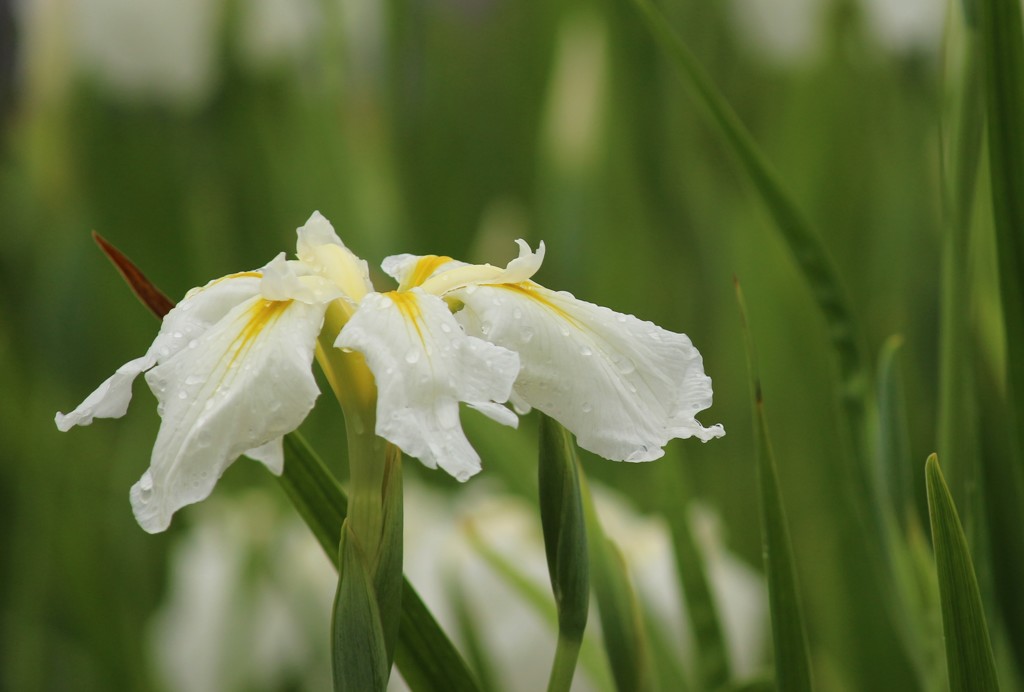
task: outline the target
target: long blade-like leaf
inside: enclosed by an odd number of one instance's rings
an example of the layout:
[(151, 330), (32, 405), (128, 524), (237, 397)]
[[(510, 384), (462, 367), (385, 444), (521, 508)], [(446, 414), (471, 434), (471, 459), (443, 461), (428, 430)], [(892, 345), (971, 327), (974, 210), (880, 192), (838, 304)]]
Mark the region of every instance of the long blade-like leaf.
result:
[[(862, 352), (860, 327), (834, 264), (820, 239), (778, 179), (777, 175), (737, 115), (689, 50), (681, 41), (662, 12), (649, 0), (634, 0), (655, 39), (680, 70), (697, 101), (702, 104), (759, 195), (808, 286), (826, 323), (833, 351), (838, 363), (841, 380), (841, 397), (845, 420), (848, 424), (856, 460), (867, 460), (865, 427), (870, 374)], [(866, 484), (866, 474), (862, 473), (855, 480)]]
[(746, 309), (738, 282), (736, 292), (743, 326), (754, 407), (754, 420), (761, 505), (763, 552), (768, 585), (777, 683), (779, 689), (798, 692), (812, 689), (808, 650), (790, 537), (765, 416), (761, 385), (753, 343), (746, 317)]
[(977, 581), (966, 538), (951, 495), (942, 474), (937, 458), (933, 453), (928, 459), (926, 465), (926, 483), (942, 611), (950, 689), (954, 692), (985, 691), (998, 690), (995, 662)]
[[(1024, 121), (1024, 31), (1022, 27), (1021, 6), (1019, 0), (977, 0), (983, 81), (985, 86), (993, 217), (997, 236), (1002, 304), (1008, 354), (1024, 353), (1024, 194), (1024, 130), (1021, 126)], [(1024, 358), (1010, 357), (1007, 364), (1015, 414), (1019, 450), (1024, 448)]]

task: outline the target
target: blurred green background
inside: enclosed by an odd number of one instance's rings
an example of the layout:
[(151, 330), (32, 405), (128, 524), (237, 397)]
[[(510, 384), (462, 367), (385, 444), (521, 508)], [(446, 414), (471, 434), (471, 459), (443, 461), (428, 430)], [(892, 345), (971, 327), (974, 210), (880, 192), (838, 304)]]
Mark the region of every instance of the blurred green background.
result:
[[(193, 520), (185, 509), (167, 534), (149, 537), (133, 522), (127, 491), (145, 468), (158, 420), (144, 386), (127, 418), (60, 435), (52, 424), (55, 411), (68, 411), (120, 364), (144, 352), (157, 328), (90, 240), (94, 228), (129, 255), (173, 298), (217, 275), (259, 266), (294, 244), (294, 230), (317, 208), (370, 266), (397, 252), (434, 253), (499, 264), (513, 255), (518, 237), (549, 247), (539, 282), (689, 334), (715, 384), (715, 407), (701, 415), (704, 424), (723, 422), (728, 435), (707, 445), (675, 441), (661, 462), (632, 466), (587, 458), (585, 468), (650, 510), (696, 497), (720, 511), (729, 547), (756, 566), (761, 554), (748, 379), (732, 277), (744, 286), (800, 575), (816, 681), (825, 690), (909, 689), (912, 676), (859, 553), (856, 522), (840, 475), (835, 376), (824, 326), (789, 254), (722, 143), (626, 0), (236, 0), (31, 0), (0, 3), (0, 609), (0, 688), (11, 690), (143, 690), (157, 688), (142, 631), (165, 594), (169, 545)], [(935, 448), (942, 223), (940, 116), (944, 109), (942, 37), (945, 4), (825, 0), (665, 1), (662, 7), (762, 146), (831, 251), (866, 332), (865, 351), (874, 357), (889, 336), (901, 334), (912, 474), (923, 483), (923, 460)], [(491, 479), (529, 496), (535, 483), (534, 425), (512, 434), (472, 419), (468, 424)], [(983, 241), (975, 248), (981, 349), (996, 363), (1004, 357), (994, 318), (993, 250)], [(326, 458), (341, 454), (336, 404), (325, 396), (303, 430)], [(280, 491), (255, 464), (233, 466), (216, 493), (259, 488), (279, 499)], [(410, 462), (406, 468), (455, 494), (465, 489)]]

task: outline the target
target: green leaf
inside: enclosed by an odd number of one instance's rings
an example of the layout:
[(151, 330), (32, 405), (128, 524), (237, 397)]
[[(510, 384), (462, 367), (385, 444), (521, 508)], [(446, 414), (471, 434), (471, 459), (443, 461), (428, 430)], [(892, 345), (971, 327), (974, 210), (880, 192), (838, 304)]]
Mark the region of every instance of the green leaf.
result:
[(388, 666), (393, 662), (400, 624), (402, 604), (403, 568), (403, 497), (401, 452), (396, 446), (388, 444), (385, 448), (385, 472), (382, 490), (382, 507), (383, 513), (381, 541), (378, 548), (377, 563), (373, 572), (373, 580), (381, 621)]
[(339, 583), (332, 615), (332, 636), (331, 641), (334, 688), (336, 692), (383, 692), (387, 687), (390, 665), (388, 661), (376, 595), (368, 571), (367, 558), (359, 546), (357, 539), (346, 521), (343, 526), (340, 553)]
[(556, 422), (541, 415), (538, 472), (539, 506), (548, 568), (558, 616), (559, 633), (557, 647), (548, 687), (549, 692), (570, 688), (588, 616), (590, 593), (587, 536), (573, 444), (568, 432)]
[(812, 689), (808, 650), (790, 538), (781, 494), (778, 484), (777, 469), (770, 441), (752, 336), (747, 324), (745, 303), (737, 281), (736, 291), (743, 327), (754, 408), (754, 429), (761, 507), (763, 552), (768, 585), (776, 677), (779, 689), (796, 692)]
[[(595, 509), (585, 476), (579, 469), (580, 490), (589, 540), (591, 584), (597, 601), (605, 649), (618, 690), (622, 692), (645, 692), (654, 689), (655, 682), (649, 648), (638, 602), (630, 580), (625, 562), (617, 546), (605, 536)], [(579, 468), (578, 457), (573, 446), (571, 451)]]
[[(433, 617), (409, 582), (403, 579), (402, 588), (401, 616), (395, 662), (407, 684), (413, 691), (451, 690), (455, 692), (474, 692), (479, 689), (476, 681), (457, 650)], [(285, 435), (285, 471), (279, 478), (282, 487), (333, 563), (337, 554), (336, 537), (340, 535), (347, 508), (347, 498), (339, 483), (298, 432)]]
[[(894, 625), (923, 689), (933, 690), (945, 688), (945, 677), (941, 664), (941, 646), (936, 626), (939, 608), (935, 570), (930, 558), (930, 550), (925, 544), (917, 508), (914, 479), (910, 475), (910, 446), (904, 395), (897, 356), (902, 345), (902, 339), (894, 335), (885, 342), (879, 358), (878, 391), (879, 406), (878, 439), (879, 488), (883, 494), (879, 506), (887, 532), (878, 538), (885, 546), (893, 588), (887, 589), (883, 595), (891, 612), (898, 613)], [(920, 560), (922, 546), (928, 555), (927, 563)]]
[[(861, 348), (861, 330), (837, 271), (823, 243), (780, 182), (777, 175), (735, 112), (693, 55), (677, 36), (664, 14), (649, 0), (633, 0), (656, 41), (680, 71), (685, 82), (723, 136), (726, 144), (755, 188), (808, 286), (826, 324), (833, 352), (838, 364), (841, 381), (841, 402), (854, 449), (853, 458), (862, 462), (868, 458), (866, 451), (866, 416), (870, 375)], [(860, 473), (853, 480), (864, 485), (866, 474)]]
[(937, 457), (933, 453), (926, 462), (926, 482), (933, 541), (942, 609), (943, 630), (945, 635), (947, 664), (951, 692), (998, 690), (996, 668), (978, 585), (966, 539), (951, 495), (942, 474)]
[[(992, 207), (997, 239), (1001, 296), (1008, 354), (1024, 353), (1024, 194), (1024, 131), (1021, 126), (1024, 121), (1024, 31), (1019, 0), (977, 0), (978, 27), (988, 130), (988, 149), (992, 196)], [(1024, 450), (1024, 358), (1009, 357), (1007, 365), (1019, 450)]]
[[(664, 480), (662, 484), (667, 496), (662, 503), (662, 513), (670, 528), (676, 569), (695, 642), (699, 688), (713, 690), (721, 688), (729, 681), (731, 674), (729, 653), (717, 607), (708, 578), (703, 553), (693, 535), (688, 514), (689, 498), (686, 484), (677, 478)], [(666, 471), (678, 470), (664, 465)]]

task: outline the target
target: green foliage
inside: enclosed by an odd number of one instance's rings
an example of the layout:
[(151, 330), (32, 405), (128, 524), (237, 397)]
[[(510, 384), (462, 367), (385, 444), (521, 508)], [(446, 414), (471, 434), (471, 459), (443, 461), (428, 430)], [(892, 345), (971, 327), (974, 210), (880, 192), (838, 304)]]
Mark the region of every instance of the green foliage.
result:
[(779, 486), (778, 473), (765, 416), (762, 388), (752, 336), (747, 321), (747, 311), (738, 281), (736, 291), (746, 346), (754, 414), (754, 435), (757, 442), (756, 461), (761, 497), (762, 539), (771, 613), (776, 683), (779, 689), (801, 691), (813, 689), (807, 641), (792, 545), (781, 492)]
[(538, 475), (540, 513), (550, 579), (557, 609), (559, 626), (558, 645), (549, 685), (549, 692), (569, 689), (587, 621), (590, 598), (588, 545), (578, 471), (578, 461), (573, 451), (571, 437), (565, 429), (545, 416), (541, 418)]
[(932, 454), (926, 464), (926, 476), (933, 541), (942, 606), (942, 614), (950, 688), (953, 692), (999, 690), (994, 658), (977, 580), (967, 541), (948, 487), (945, 482), (936, 455)]

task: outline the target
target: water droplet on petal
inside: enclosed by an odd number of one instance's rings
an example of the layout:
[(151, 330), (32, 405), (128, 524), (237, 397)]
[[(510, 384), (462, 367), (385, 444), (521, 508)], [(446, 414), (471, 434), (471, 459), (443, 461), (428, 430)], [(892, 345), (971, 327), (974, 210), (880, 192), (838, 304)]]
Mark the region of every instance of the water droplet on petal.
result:
[(446, 333), (450, 333), (452, 331), (450, 326), (446, 323), (442, 322), (440, 326), (442, 332)]
[(521, 319), (523, 316), (522, 310), (518, 308), (515, 308), (512, 314), (514, 319)]
[(196, 339), (192, 339), (188, 344), (188, 348), (193, 349), (197, 347), (198, 346), (198, 342)]
[(533, 339), (535, 331), (530, 327), (523, 327), (520, 332), (520, 338), (523, 343), (527, 343)]
[(380, 295), (377, 306), (380, 310), (386, 309), (393, 304), (393, 300), (389, 297), (385, 295)]
[(635, 363), (629, 357), (619, 357), (614, 361), (619, 373), (627, 375), (633, 373), (636, 369)]
[(568, 336), (571, 334), (571, 330), (568, 325), (563, 323), (559, 325), (559, 330), (562, 336)]
[(178, 395), (177, 395), (179, 399), (184, 400), (188, 397), (187, 393), (183, 390), (179, 390)]
[(579, 349), (580, 354), (584, 356), (590, 356), (593, 354), (593, 350), (587, 344), (582, 344)]
[(406, 353), (405, 357), (405, 361), (410, 364), (413, 364), (419, 361), (420, 357), (420, 352), (417, 348), (412, 348)]
[(582, 405), (582, 409), (584, 413), (588, 413), (592, 412), (593, 408), (592, 404), (589, 402), (584, 402)]

